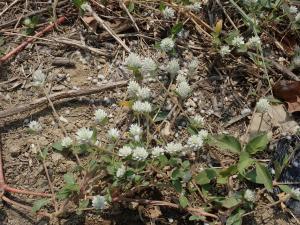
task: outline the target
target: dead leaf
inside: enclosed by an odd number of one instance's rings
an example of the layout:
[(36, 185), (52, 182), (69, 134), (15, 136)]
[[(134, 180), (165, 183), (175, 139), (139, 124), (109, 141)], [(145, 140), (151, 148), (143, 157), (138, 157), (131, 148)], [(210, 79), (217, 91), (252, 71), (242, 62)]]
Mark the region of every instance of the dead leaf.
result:
[(282, 80), (274, 85), (273, 89), (273, 93), (276, 98), (284, 100), (288, 102), (295, 102), (297, 101), (297, 97), (300, 96), (300, 81), (292, 81)]
[(145, 217), (146, 215), (148, 218), (155, 219), (161, 216), (162, 214), (161, 210), (160, 210), (159, 206), (147, 206), (144, 210)]
[(293, 102), (287, 102), (288, 107), (288, 111), (289, 113), (298, 112), (300, 111), (300, 99), (297, 95), (297, 101)]

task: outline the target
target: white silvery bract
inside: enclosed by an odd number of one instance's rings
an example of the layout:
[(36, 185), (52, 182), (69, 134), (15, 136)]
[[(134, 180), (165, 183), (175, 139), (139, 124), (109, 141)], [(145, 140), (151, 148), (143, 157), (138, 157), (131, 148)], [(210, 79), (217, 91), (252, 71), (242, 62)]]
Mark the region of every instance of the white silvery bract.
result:
[(183, 82), (187, 82), (186, 77), (186, 76), (180, 73), (179, 75), (178, 73), (178, 76), (176, 78), (177, 83)]
[(133, 111), (141, 113), (150, 113), (152, 111), (152, 107), (150, 103), (146, 101), (147, 102), (137, 101), (135, 102), (134, 103), (132, 107)]
[(300, 22), (300, 13), (297, 13), (295, 17), (295, 20), (296, 22)]
[(227, 56), (231, 51), (229, 46), (225, 45), (226, 46), (222, 46), (219, 52), (223, 58), (226, 54)]
[(148, 74), (148, 73), (152, 74), (156, 71), (157, 67), (157, 66), (154, 60), (150, 58), (145, 58), (142, 63), (142, 71), (143, 73)]
[(142, 65), (142, 61), (139, 55), (138, 55), (134, 53), (130, 53), (126, 60), (125, 64), (130, 68), (134, 68), (136, 69), (141, 67)]
[(256, 108), (257, 112), (262, 113), (263, 113), (267, 112), (270, 105), (268, 100), (266, 98), (263, 98), (259, 99), (259, 100), (256, 105)]
[(140, 89), (140, 85), (135, 81), (130, 81), (128, 85), (128, 86), (127, 90), (130, 97), (132, 97), (136, 96), (136, 94), (139, 90)]
[(122, 157), (126, 157), (130, 155), (131, 155), (132, 151), (133, 151), (131, 147), (127, 146), (124, 146), (120, 149), (119, 150), (118, 155)]
[(142, 135), (142, 131), (143, 132), (141, 127), (137, 124), (132, 124), (129, 129), (129, 131), (131, 135), (134, 139), (136, 141), (140, 141), (140, 136)]
[(153, 158), (155, 158), (159, 156), (164, 154), (165, 150), (163, 148), (159, 147), (154, 147), (151, 152)]
[(142, 147), (136, 147), (133, 151), (132, 157), (134, 157), (132, 158), (138, 161), (142, 161), (145, 160), (148, 156), (149, 155), (146, 149)]
[(175, 12), (172, 8), (168, 7), (166, 7), (162, 12), (165, 19), (169, 19), (174, 17), (175, 16)]
[(186, 6), (186, 8), (195, 12), (200, 12), (200, 11), (202, 7), (200, 3), (201, 2), (196, 2), (196, 3)]
[(61, 146), (65, 148), (67, 148), (71, 146), (73, 142), (73, 141), (70, 137), (66, 136), (68, 137), (64, 137), (61, 142)]
[(91, 140), (93, 133), (93, 131), (87, 128), (80, 128), (76, 133), (76, 139), (80, 142), (78, 143), (84, 144), (88, 144)]
[(290, 6), (289, 11), (290, 13), (295, 14), (299, 11), (298, 10), (296, 6)]
[(293, 58), (292, 63), (295, 67), (300, 67), (300, 56), (297, 56)]
[(203, 130), (203, 129), (199, 131), (198, 134), (203, 140), (206, 140), (208, 137), (208, 131), (207, 130)]
[(34, 132), (39, 132), (43, 129), (42, 128), (41, 124), (37, 121), (34, 120), (30, 122), (29, 125), (28, 124), (30, 130)]
[(107, 135), (109, 139), (113, 140), (117, 140), (119, 138), (120, 134), (119, 130), (115, 128), (112, 128), (108, 131)]
[(193, 73), (196, 72), (197, 69), (199, 65), (199, 61), (197, 59), (193, 59), (188, 65), (188, 68), (189, 72)]
[(196, 150), (200, 149), (203, 145), (203, 140), (202, 136), (197, 134), (198, 135), (193, 135), (188, 139), (187, 143), (188, 147), (192, 149), (192, 150)]
[(249, 39), (247, 43), (249, 46), (257, 46), (261, 45), (261, 41), (259, 37), (257, 36), (256, 36), (249, 38)]
[(93, 196), (92, 203), (92, 205), (95, 209), (100, 210), (105, 208), (107, 204), (107, 202), (104, 196), (96, 195), (98, 196)]
[(150, 98), (151, 94), (151, 92), (149, 88), (147, 87), (140, 87), (137, 92), (136, 95), (138, 99), (143, 100)]
[(97, 109), (95, 112), (95, 119), (96, 123), (101, 123), (107, 118), (107, 114), (104, 110), (100, 109)]
[(39, 86), (43, 86), (46, 80), (46, 75), (40, 70), (36, 70), (33, 74), (33, 78), (32, 76), (33, 80), (32, 85), (37, 87)]
[(82, 4), (81, 4), (80, 8), (84, 11), (91, 11), (92, 10), (90, 5), (86, 2)]
[(291, 190), (291, 194), (298, 198), (300, 197), (300, 189), (298, 188), (292, 188)]
[(250, 202), (255, 202), (256, 199), (255, 192), (249, 189), (247, 189), (244, 194), (245, 201), (246, 200)]
[(168, 64), (166, 68), (166, 71), (173, 77), (178, 74), (179, 70), (180, 70), (180, 66), (178, 60), (179, 59), (172, 59)]
[(166, 152), (172, 154), (172, 153), (176, 153), (182, 151), (183, 149), (183, 147), (181, 143), (180, 143), (171, 142), (167, 144), (166, 147)]
[(192, 89), (191, 88), (187, 82), (188, 81), (184, 81), (180, 82), (177, 86), (176, 91), (181, 98), (187, 98), (190, 94)]
[(244, 38), (240, 36), (235, 36), (237, 37), (234, 37), (232, 41), (232, 45), (236, 47), (240, 47), (241, 45), (245, 44), (244, 39)]
[(160, 47), (163, 51), (168, 52), (172, 50), (174, 48), (175, 44), (172, 38), (165, 38), (161, 41), (160, 46)]
[(123, 177), (126, 171), (126, 167), (123, 165), (121, 165), (118, 169), (116, 173), (116, 177), (118, 178)]
[(204, 124), (204, 118), (200, 115), (195, 115), (192, 119), (191, 117), (191, 121), (192, 125), (198, 128), (203, 126)]

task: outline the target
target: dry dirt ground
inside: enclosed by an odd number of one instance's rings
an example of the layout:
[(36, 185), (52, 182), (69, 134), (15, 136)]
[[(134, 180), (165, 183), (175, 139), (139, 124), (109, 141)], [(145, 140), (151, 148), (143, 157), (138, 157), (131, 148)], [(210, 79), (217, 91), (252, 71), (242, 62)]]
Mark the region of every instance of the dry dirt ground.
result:
[[(44, 38), (53, 40), (63, 37), (80, 41), (111, 54), (113, 57), (105, 57), (75, 46), (55, 43), (40, 39), (29, 45), (16, 56), (0, 67), (0, 111), (13, 108), (18, 105), (26, 104), (44, 96), (42, 92), (31, 86), (30, 80), (33, 72), (39, 68), (43, 70), (48, 76), (47, 92), (51, 88), (51, 93), (76, 89), (88, 89), (121, 80), (127, 80), (131, 75), (123, 64), (127, 53), (109, 36), (101, 39), (92, 31), (88, 31), (79, 18), (76, 10), (70, 3), (63, 7), (58, 7), (58, 15), (68, 15), (68, 21), (46, 34)], [(216, 133), (225, 130), (224, 126), (233, 118), (239, 115), (243, 109), (251, 108), (255, 105), (256, 97), (250, 93), (256, 93), (259, 97), (267, 92), (268, 85), (259, 79), (263, 72), (247, 59), (240, 57), (234, 59), (222, 59), (214, 55), (204, 35), (200, 34), (193, 26), (189, 26), (190, 31), (189, 40), (183, 40), (178, 43), (180, 57), (188, 61), (192, 56), (197, 58), (200, 62), (194, 89), (193, 95), (189, 101), (194, 109), (191, 113), (202, 113), (209, 122), (209, 130)], [(37, 120), (43, 124), (43, 132), (37, 139), (41, 146), (48, 147), (54, 142), (62, 138), (63, 133), (54, 116), (51, 107), (47, 105), (26, 112), (1, 119), (3, 167), (6, 183), (16, 188), (32, 190), (40, 192), (50, 192), (49, 187), (42, 163), (37, 159), (36, 138), (27, 132), (28, 121)], [(78, 128), (91, 126), (95, 109), (99, 107), (106, 110), (110, 115), (110, 123), (104, 128), (117, 127), (123, 131), (127, 129), (130, 122), (127, 109), (120, 107), (117, 103), (126, 99), (126, 87), (117, 87), (100, 93), (62, 101), (55, 104), (56, 111), (63, 118), (61, 122), (68, 133), (74, 134)], [(87, 212), (82, 215), (65, 215), (59, 223), (66, 225), (125, 224), (129, 225), (146, 224), (203, 224), (189, 221), (188, 216), (182, 212), (165, 208), (161, 209), (163, 216), (153, 219), (145, 216), (145, 207), (132, 208), (119, 206), (121, 207), (99, 214)], [(141, 30), (146, 37), (134, 35), (126, 37), (135, 32), (131, 25), (121, 32), (127, 45), (136, 52), (141, 52), (142, 55), (153, 55), (163, 61), (165, 56), (158, 53), (153, 47), (155, 40), (159, 40), (166, 35), (160, 23), (155, 24), (155, 20), (146, 23), (150, 17), (144, 12), (145, 17), (135, 15)], [(50, 224), (46, 219), (39, 218), (25, 210), (13, 206), (3, 201), (0, 207), (0, 225), (35, 225)], [(74, 157), (54, 152), (50, 147), (48, 160), (46, 164), (56, 192), (63, 186), (62, 176), (67, 172), (75, 169), (76, 163)], [(293, 218), (276, 206), (275, 208), (265, 208), (246, 217), (244, 224), (271, 225), (277, 225), (296, 224)], [(21, 1), (0, 17), (0, 25), (14, 19), (18, 19), (24, 14), (42, 9), (50, 6), (48, 1)], [(13, 28), (18, 22), (0, 28), (0, 31), (7, 34), (0, 37), (4, 42), (0, 48), (5, 53), (14, 48), (25, 39), (19, 35), (8, 35), (8, 33), (24, 33), (23, 19), (15, 29)], [(119, 12), (106, 11), (100, 8), (98, 12), (116, 28), (124, 23), (129, 24), (131, 20), (118, 18)], [(232, 159), (213, 150), (199, 162), (199, 166), (204, 165), (209, 161), (220, 160), (226, 165), (230, 164)], [(233, 134), (240, 134), (246, 131), (250, 117), (246, 117), (227, 127), (226, 131)], [(52, 62), (57, 57), (64, 57), (75, 63), (75, 67), (53, 66)], [(11, 198), (29, 205), (36, 199), (32, 196), (8, 194)], [(47, 12), (39, 15), (41, 22), (41, 27), (45, 27), (52, 14)], [(160, 87), (155, 84), (150, 84), (155, 96), (156, 102), (160, 101)], [(180, 136), (180, 131), (177, 125), (175, 133)], [(101, 34), (106, 32), (99, 28), (97, 32)], [(23, 6), (28, 3), (26, 10)]]

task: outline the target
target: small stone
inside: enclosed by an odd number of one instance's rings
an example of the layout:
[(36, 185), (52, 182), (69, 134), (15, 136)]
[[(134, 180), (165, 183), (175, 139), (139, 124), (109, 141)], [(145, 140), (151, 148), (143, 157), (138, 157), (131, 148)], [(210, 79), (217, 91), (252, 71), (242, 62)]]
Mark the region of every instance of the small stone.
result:
[(105, 80), (105, 76), (102, 74), (98, 74), (97, 78), (100, 80)]
[(97, 84), (98, 80), (97, 79), (93, 79), (92, 82), (93, 84)]

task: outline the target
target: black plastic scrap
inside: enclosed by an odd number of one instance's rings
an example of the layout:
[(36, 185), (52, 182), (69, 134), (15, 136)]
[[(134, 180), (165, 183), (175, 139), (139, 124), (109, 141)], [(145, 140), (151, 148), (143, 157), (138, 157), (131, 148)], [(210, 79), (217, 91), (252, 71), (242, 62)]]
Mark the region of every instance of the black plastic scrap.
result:
[[(300, 138), (295, 135), (291, 136), (287, 136), (280, 139), (277, 143), (275, 151), (273, 157), (272, 162), (276, 161), (282, 164), (285, 158), (288, 156), (289, 160), (285, 167), (282, 171), (277, 181), (283, 183), (295, 183), (300, 182)], [(285, 203), (289, 209), (291, 209), (294, 214), (300, 216), (300, 201), (291, 198)], [(290, 184), (289, 187), (296, 189), (300, 189), (300, 183), (298, 184)], [(275, 188), (273, 193), (277, 194), (280, 192), (279, 188)], [(271, 168), (274, 168), (274, 165), (271, 165)]]

